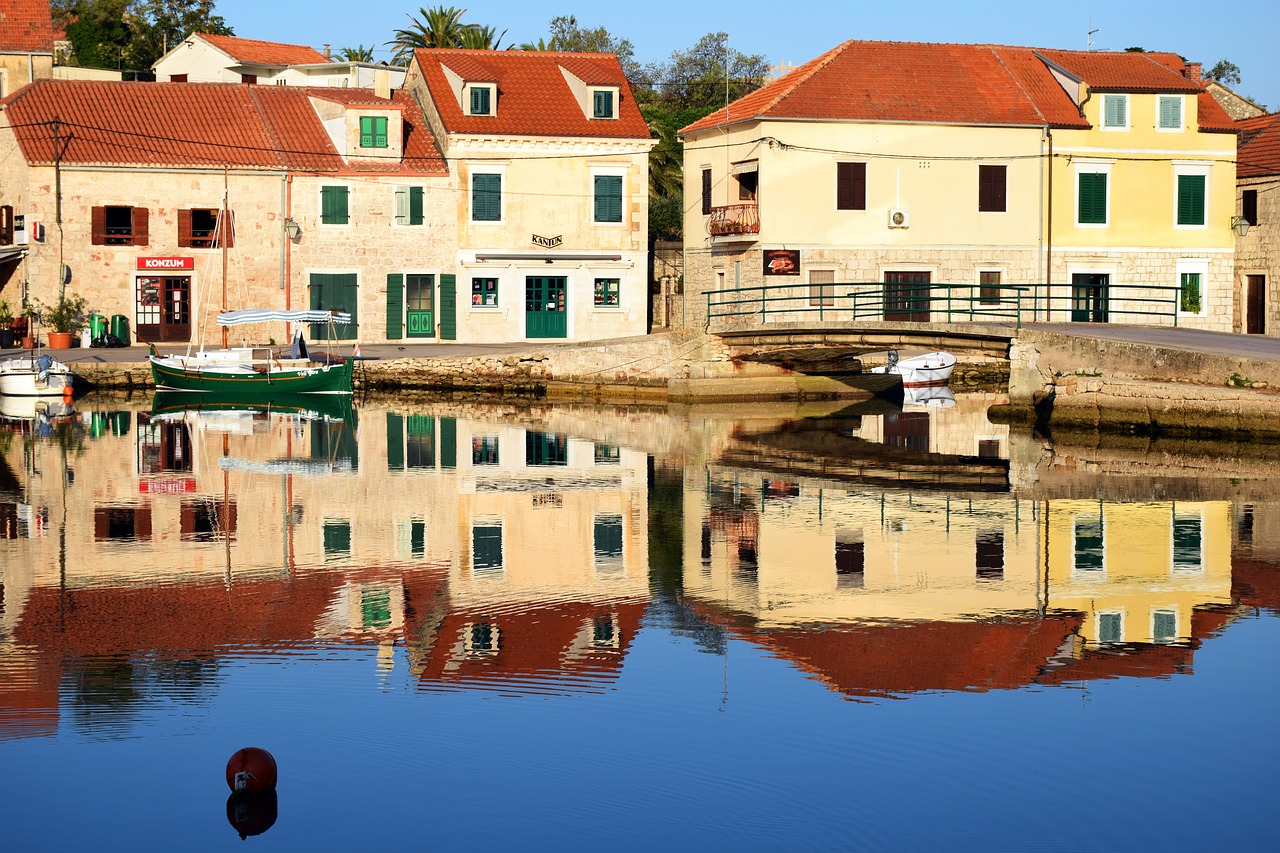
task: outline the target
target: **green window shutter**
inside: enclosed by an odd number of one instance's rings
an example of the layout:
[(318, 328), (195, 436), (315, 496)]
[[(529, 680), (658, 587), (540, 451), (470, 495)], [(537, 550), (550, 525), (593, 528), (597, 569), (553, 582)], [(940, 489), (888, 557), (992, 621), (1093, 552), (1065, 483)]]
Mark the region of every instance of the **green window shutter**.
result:
[(1176, 129), (1181, 127), (1181, 100), (1176, 97), (1161, 97), (1159, 105), (1160, 109), (1159, 126), (1163, 129)]
[(1124, 96), (1116, 95), (1104, 95), (1104, 127), (1124, 127), (1126, 123), (1126, 100)]
[(403, 417), (393, 412), (387, 412), (386, 416), (387, 432), (387, 458), (389, 471), (403, 471), (405, 467), (404, 460), (404, 421)]
[(403, 335), (404, 307), (404, 274), (387, 274), (387, 293), (386, 306), (387, 310), (386, 327), (386, 335), (389, 340), (401, 339)]
[(456, 274), (441, 274), (439, 282), (440, 295), (439, 304), (440, 308), (439, 319), (441, 340), (456, 340)]
[(1177, 224), (1182, 225), (1205, 225), (1205, 175), (1178, 175), (1178, 193)]
[(606, 176), (598, 175), (594, 177), (595, 188), (595, 222), (622, 222), (621, 176)]
[(490, 115), (490, 89), (487, 87), (475, 87), (470, 90), (471, 110), (471, 115)]
[(404, 187), (397, 187), (395, 191), (396, 210), (395, 219), (395, 224), (400, 225), (405, 225), (410, 224), (410, 209), (409, 190), (412, 188)]
[(472, 177), (472, 202), (473, 208), (472, 217), (473, 221), (501, 221), (501, 175), (495, 174), (474, 173)]
[(373, 117), (363, 116), (360, 119), (360, 147), (374, 147), (374, 121)]
[(455, 418), (441, 417), (439, 421), (440, 431), (440, 464), (442, 469), (453, 469), (457, 467), (457, 423)]
[(373, 147), (384, 148), (388, 147), (388, 121), (386, 117), (373, 117), (372, 123), (373, 127), (373, 139), (372, 143)]
[(613, 93), (608, 91), (595, 91), (593, 94), (593, 118), (613, 118)]
[(413, 186), (408, 188), (408, 224), (413, 225), (421, 225), (424, 221), (424, 188), (420, 186)]
[(348, 204), (348, 198), (349, 188), (345, 186), (323, 186), (321, 190), (321, 224), (333, 224), (337, 225), (348, 224), (349, 219)]
[(1103, 173), (1080, 173), (1079, 178), (1079, 199), (1078, 222), (1082, 224), (1107, 224), (1107, 175)]

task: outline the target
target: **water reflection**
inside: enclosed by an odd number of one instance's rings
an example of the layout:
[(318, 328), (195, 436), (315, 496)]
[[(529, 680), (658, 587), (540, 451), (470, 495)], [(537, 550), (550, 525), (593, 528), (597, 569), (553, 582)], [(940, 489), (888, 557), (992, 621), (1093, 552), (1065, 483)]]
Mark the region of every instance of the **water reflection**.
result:
[[(415, 692), (489, 691), (509, 695), (581, 695), (616, 690), (629, 653), (646, 624), (692, 640), (697, 651), (723, 656), (732, 637), (755, 645), (847, 697), (905, 696), (924, 691), (989, 691), (1188, 672), (1199, 645), (1223, 630), (1247, 606), (1275, 607), (1280, 598), (1272, 551), (1280, 541), (1274, 506), (1226, 500), (1095, 500), (1024, 493), (1011, 478), (1011, 435), (984, 418), (992, 395), (967, 395), (947, 406), (919, 400), (901, 410), (833, 404), (737, 412), (387, 403), (330, 411), (311, 405), (193, 406), (189, 400), (62, 413), (61, 435), (21, 429), (1, 433), (0, 739), (54, 734), (62, 723), (101, 739), (123, 737), (163, 705), (215, 709), (227, 666), (253, 666), (252, 657), (372, 649), (379, 684), (395, 678)], [(1233, 538), (1251, 557), (1232, 565)]]

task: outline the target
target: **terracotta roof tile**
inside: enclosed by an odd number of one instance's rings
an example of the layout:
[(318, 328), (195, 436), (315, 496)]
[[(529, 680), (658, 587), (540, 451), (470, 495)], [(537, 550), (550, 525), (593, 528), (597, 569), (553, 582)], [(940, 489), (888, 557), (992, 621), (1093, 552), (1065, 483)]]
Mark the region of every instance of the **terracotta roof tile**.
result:
[(1280, 174), (1280, 113), (1274, 113), (1242, 120), (1234, 123), (1241, 133), (1237, 156), (1237, 178), (1250, 178)]
[[(1054, 77), (1046, 62), (1051, 62), (1095, 88), (1140, 92), (1174, 92), (1204, 95), (1202, 83), (1182, 76), (1183, 62), (1175, 53), (1114, 53), (1048, 50), (1003, 45), (848, 41), (777, 80), (684, 128), (680, 133), (690, 133), (729, 123), (760, 118), (822, 119), (1024, 126), (1047, 124), (1056, 128), (1089, 128), (1074, 101)], [(1201, 130), (1224, 130), (1225, 112), (1209, 104), (1201, 108)]]
[(52, 54), (54, 39), (49, 0), (0, 0), (0, 52), (43, 53)]
[(331, 61), (320, 52), (311, 47), (203, 33), (198, 33), (194, 35), (226, 53), (240, 63), (267, 66), (282, 66), (324, 63)]
[(1222, 105), (1212, 95), (1209, 90), (1205, 89), (1197, 93), (1198, 114), (1197, 123), (1200, 131), (1236, 133), (1235, 123)]
[[(447, 132), (466, 134), (634, 139), (649, 139), (651, 135), (615, 55), (609, 54), (588, 54), (524, 51), (481, 51), (438, 49), (418, 49), (415, 58)], [(587, 84), (617, 86), (621, 93), (617, 120), (590, 120), (564, 80), (562, 66)], [(467, 82), (497, 82), (498, 92), (496, 116), (472, 116), (464, 114), (443, 70), (445, 66)]]
[[(367, 94), (350, 96), (353, 103), (382, 105), (402, 110), (406, 121), (405, 159), (398, 164), (346, 163), (335, 148), (309, 99), (312, 89), (234, 84), (183, 84), (41, 80), (18, 91), (0, 103), (27, 162), (48, 165), (54, 161), (53, 117), (60, 119), (58, 136), (66, 145), (61, 161), (84, 165), (260, 168), (326, 172), (359, 170), (442, 174), (447, 171), (421, 113), (407, 96), (398, 91), (390, 102)], [(165, 116), (164, 125), (157, 125), (156, 116)]]

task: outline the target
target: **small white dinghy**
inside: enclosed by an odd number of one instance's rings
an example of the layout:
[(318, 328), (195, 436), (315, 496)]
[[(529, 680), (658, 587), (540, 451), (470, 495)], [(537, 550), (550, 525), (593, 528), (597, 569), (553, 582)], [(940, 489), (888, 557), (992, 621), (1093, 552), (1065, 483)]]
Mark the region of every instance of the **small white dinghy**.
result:
[(0, 361), (0, 394), (8, 396), (57, 397), (72, 394), (75, 376), (66, 365), (45, 354), (37, 355), (31, 354)]
[(956, 357), (950, 353), (939, 351), (930, 352), (900, 360), (897, 350), (889, 350), (888, 355), (888, 362), (884, 365), (870, 369), (868, 373), (881, 374), (896, 374), (901, 376), (904, 387), (919, 387), (946, 384), (956, 363)]

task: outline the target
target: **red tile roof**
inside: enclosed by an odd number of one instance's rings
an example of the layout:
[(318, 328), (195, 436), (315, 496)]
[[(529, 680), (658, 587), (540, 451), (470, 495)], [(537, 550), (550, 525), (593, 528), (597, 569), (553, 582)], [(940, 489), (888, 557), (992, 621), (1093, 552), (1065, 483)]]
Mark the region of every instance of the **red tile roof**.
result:
[(240, 63), (265, 66), (282, 66), (324, 63), (331, 61), (320, 52), (311, 47), (203, 33), (198, 33), (194, 35), (227, 54)]
[[(1048, 50), (1012, 46), (848, 41), (781, 78), (682, 129), (682, 135), (735, 122), (760, 118), (821, 119), (1024, 126), (1049, 125), (1056, 128), (1089, 128), (1074, 101), (1053, 76), (1046, 62), (1052, 62), (1096, 89), (1114, 88), (1134, 92), (1175, 92), (1205, 94), (1202, 85), (1181, 75), (1182, 60), (1173, 54), (1112, 53)], [(1223, 130), (1221, 107), (1202, 107), (1200, 130)]]
[[(483, 51), (440, 49), (418, 49), (414, 56), (447, 132), (465, 134), (632, 139), (649, 139), (651, 135), (615, 55), (527, 51)], [(590, 120), (569, 88), (560, 68), (567, 70), (589, 85), (617, 86), (621, 94), (617, 120)], [(498, 95), (495, 116), (473, 116), (464, 114), (445, 73), (444, 66), (467, 82), (496, 82)]]
[(1280, 174), (1280, 113), (1273, 113), (1241, 120), (1233, 124), (1240, 133), (1240, 138), (1237, 156), (1237, 178), (1250, 178)]
[[(336, 90), (233, 84), (183, 84), (41, 80), (18, 91), (0, 103), (28, 163), (52, 165), (55, 154), (54, 117), (60, 120), (58, 135), (65, 145), (61, 162), (83, 165), (258, 168), (324, 172), (367, 171), (443, 174), (448, 172), (419, 111), (405, 92), (396, 91), (390, 101), (367, 96), (333, 95)], [(311, 95), (332, 100), (345, 99), (402, 110), (405, 118), (405, 157), (399, 164), (344, 163), (310, 101)]]
[(54, 39), (49, 0), (0, 0), (0, 52), (37, 53), (52, 54)]

